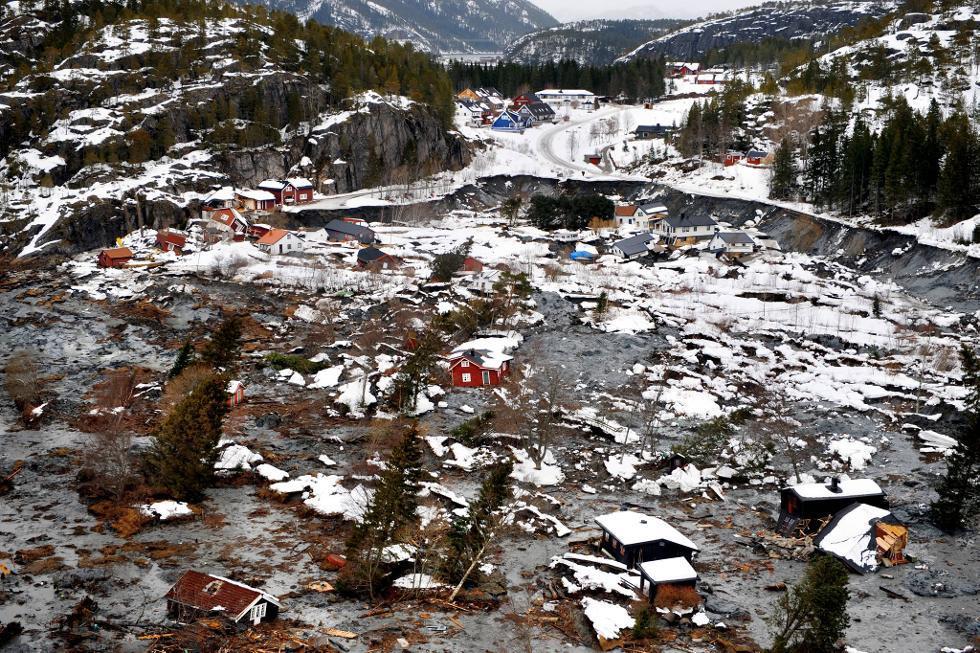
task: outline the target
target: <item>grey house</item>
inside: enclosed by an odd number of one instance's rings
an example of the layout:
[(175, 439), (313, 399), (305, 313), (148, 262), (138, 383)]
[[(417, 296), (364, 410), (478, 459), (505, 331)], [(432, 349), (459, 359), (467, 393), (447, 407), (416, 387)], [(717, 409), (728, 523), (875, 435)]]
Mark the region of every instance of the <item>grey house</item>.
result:
[(357, 241), (363, 244), (369, 244), (377, 242), (376, 233), (372, 230), (364, 225), (338, 219), (334, 219), (324, 227), (328, 240), (336, 242), (351, 241)]
[(650, 247), (651, 243), (656, 241), (657, 237), (649, 233), (641, 233), (616, 242), (612, 246), (611, 251), (624, 260), (632, 260), (644, 256), (650, 252)]

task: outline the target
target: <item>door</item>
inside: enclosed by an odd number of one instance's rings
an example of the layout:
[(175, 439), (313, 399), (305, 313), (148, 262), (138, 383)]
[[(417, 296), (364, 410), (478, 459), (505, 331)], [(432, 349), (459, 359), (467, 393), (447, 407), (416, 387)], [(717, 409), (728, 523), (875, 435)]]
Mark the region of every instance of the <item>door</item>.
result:
[(482, 376), (483, 384), (485, 385), (489, 385), (490, 383), (490, 372), (485, 370), (482, 372)]
[(254, 606), (251, 611), (251, 620), (253, 625), (258, 625), (261, 621), (266, 615), (267, 607), (267, 603), (263, 602)]

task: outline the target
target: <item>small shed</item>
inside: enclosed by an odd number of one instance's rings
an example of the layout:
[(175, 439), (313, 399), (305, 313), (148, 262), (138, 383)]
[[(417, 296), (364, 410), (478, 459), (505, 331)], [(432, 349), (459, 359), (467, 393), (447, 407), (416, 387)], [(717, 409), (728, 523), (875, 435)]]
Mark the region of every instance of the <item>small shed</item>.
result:
[(904, 550), (908, 542), (908, 529), (888, 510), (863, 503), (855, 503), (840, 511), (814, 539), (814, 545), (820, 550), (836, 557), (858, 573), (874, 573), (881, 565), (890, 566), (905, 563)]
[(183, 250), (186, 246), (187, 236), (178, 232), (167, 230), (162, 230), (157, 232), (156, 237), (156, 245), (162, 251), (166, 252), (173, 251), (179, 255), (183, 253)]
[(745, 164), (753, 166), (761, 166), (768, 165), (770, 161), (770, 156), (768, 152), (756, 149), (752, 149), (747, 152), (745, 156)]
[(260, 622), (275, 620), (282, 605), (275, 597), (263, 591), (226, 578), (188, 569), (166, 593), (168, 617), (174, 620), (185, 622), (204, 616), (222, 615), (235, 623), (246, 622), (257, 626)]
[(602, 158), (601, 154), (594, 152), (592, 153), (588, 153), (584, 155), (584, 161), (589, 164), (597, 166), (601, 164)]
[(642, 562), (678, 557), (682, 557), (690, 561), (699, 550), (699, 547), (669, 524), (658, 518), (634, 511), (620, 511), (597, 517), (595, 521), (603, 531), (600, 546), (617, 560), (632, 568)]
[(655, 603), (660, 590), (671, 587), (676, 588), (686, 588), (694, 591), (698, 579), (698, 575), (687, 558), (679, 556), (665, 559), (647, 561), (637, 565), (640, 572), (640, 592), (647, 595), (651, 603)]
[(734, 165), (741, 161), (745, 158), (745, 154), (741, 152), (737, 151), (728, 151), (725, 155), (722, 162), (726, 167)]
[(245, 398), (245, 386), (240, 380), (230, 380), (225, 391), (228, 393), (228, 406), (232, 408), (244, 402)]
[(868, 479), (842, 480), (835, 477), (828, 483), (805, 483), (786, 487), (781, 490), (780, 512), (778, 517), (777, 532), (788, 534), (796, 532), (813, 533), (819, 530), (820, 521), (827, 520), (852, 504), (863, 503), (880, 508), (888, 508), (887, 497), (875, 481)]
[(132, 260), (133, 254), (131, 250), (127, 247), (116, 247), (118, 248), (103, 249), (98, 256), (98, 266), (104, 268), (120, 268), (125, 267), (128, 262)]

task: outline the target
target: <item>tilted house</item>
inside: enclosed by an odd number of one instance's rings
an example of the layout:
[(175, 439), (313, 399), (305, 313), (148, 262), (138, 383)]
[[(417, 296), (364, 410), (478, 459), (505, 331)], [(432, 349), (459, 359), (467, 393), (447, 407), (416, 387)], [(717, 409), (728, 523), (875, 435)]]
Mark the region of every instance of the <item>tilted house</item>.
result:
[(223, 577), (206, 574), (192, 570), (187, 570), (166, 594), (168, 616), (176, 621), (187, 622), (203, 616), (223, 616), (235, 623), (247, 622), (257, 626), (260, 622), (274, 620), (282, 606), (275, 597), (265, 592)]
[(656, 602), (658, 592), (663, 588), (672, 587), (682, 587), (694, 589), (698, 579), (698, 575), (687, 558), (680, 556), (643, 562), (638, 565), (640, 573), (640, 593), (647, 595), (651, 603)]
[(118, 268), (125, 267), (128, 262), (133, 259), (133, 252), (127, 247), (119, 247), (102, 250), (98, 257), (98, 266), (104, 268)]
[(273, 228), (255, 242), (255, 245), (260, 249), (270, 254), (277, 255), (293, 253), (302, 253), (305, 249), (305, 240), (297, 234), (288, 230)]
[(201, 199), (201, 206), (203, 210), (207, 210), (223, 208), (234, 208), (235, 200), (235, 190), (230, 186), (224, 186), (215, 188)]
[(356, 241), (365, 244), (369, 244), (377, 242), (377, 240), (375, 232), (363, 224), (359, 224), (351, 221), (339, 219), (332, 219), (324, 228), (329, 241), (338, 242)]
[(805, 483), (786, 487), (781, 490), (780, 512), (778, 517), (777, 532), (787, 534), (799, 532), (812, 533), (817, 531), (823, 521), (828, 520), (842, 510), (855, 503), (863, 503), (880, 508), (888, 508), (887, 497), (875, 481), (868, 479), (840, 480), (835, 477), (828, 483)]
[(690, 561), (700, 548), (669, 524), (658, 518), (629, 510), (615, 512), (597, 517), (595, 521), (603, 531), (600, 547), (618, 560), (631, 568), (645, 561), (682, 557)]
[(658, 241), (657, 237), (649, 233), (641, 233), (618, 241), (612, 245), (611, 251), (620, 258), (627, 260), (631, 260), (642, 257), (650, 253), (652, 245)]
[(357, 256), (357, 265), (361, 267), (379, 270), (382, 269), (394, 269), (401, 266), (402, 260), (398, 257), (394, 256), (374, 247), (369, 247), (359, 250)]
[(222, 231), (230, 232), (236, 240), (243, 240), (249, 229), (249, 222), (240, 212), (233, 208), (221, 208), (209, 212), (208, 216), (210, 217), (211, 221), (220, 227)]
[(881, 565), (890, 566), (905, 563), (904, 551), (908, 538), (908, 529), (888, 510), (863, 503), (854, 503), (840, 511), (820, 532), (814, 540), (814, 544), (818, 549), (836, 557), (858, 573), (874, 573)]
[(182, 254), (186, 244), (187, 236), (179, 232), (168, 230), (162, 230), (157, 232), (156, 237), (156, 246), (162, 251), (167, 252), (172, 251), (178, 254)]

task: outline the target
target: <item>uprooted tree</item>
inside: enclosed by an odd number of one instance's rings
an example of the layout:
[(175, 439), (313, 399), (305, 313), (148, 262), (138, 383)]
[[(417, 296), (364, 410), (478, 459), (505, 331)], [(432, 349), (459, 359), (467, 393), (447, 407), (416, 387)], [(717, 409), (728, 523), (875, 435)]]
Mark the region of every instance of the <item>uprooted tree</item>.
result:
[(847, 568), (835, 558), (821, 555), (811, 560), (801, 581), (777, 601), (775, 610), (769, 620), (773, 630), (773, 644), (770, 653), (832, 653), (839, 650), (838, 644), (843, 638), (849, 624), (847, 605), (849, 597)]
[(965, 423), (959, 431), (957, 443), (947, 458), (947, 471), (937, 487), (938, 498), (930, 505), (933, 522), (943, 530), (951, 532), (963, 527), (980, 512), (980, 362), (975, 351), (964, 344), (961, 351), (961, 362), (963, 370), (963, 383), (969, 392), (965, 402)]
[(503, 507), (510, 495), (511, 484), (510, 475), (513, 470), (513, 463), (509, 460), (492, 467), (484, 477), (479, 495), (470, 506), (466, 515), (454, 519), (447, 537), (447, 548), (442, 573), (451, 582), (458, 583), (450, 599), (452, 601), (468, 579), (472, 580), (476, 569), (499, 532), (503, 522)]
[(362, 520), (355, 525), (346, 543), (347, 564), (344, 568), (340, 583), (341, 589), (356, 594), (364, 594), (372, 598), (383, 588), (382, 583), (387, 568), (386, 549), (397, 540), (399, 534), (410, 529), (417, 520), (418, 493), (423, 472), (421, 467), (422, 451), (416, 425), (412, 423), (404, 429), (404, 433), (389, 455), (379, 483), (365, 509)]
[(223, 420), (229, 410), (226, 391), (227, 381), (223, 376), (212, 374), (200, 381), (181, 399), (175, 403), (154, 434), (154, 441), (146, 457), (147, 470), (152, 481), (168, 491), (177, 499), (198, 500), (213, 480)]

